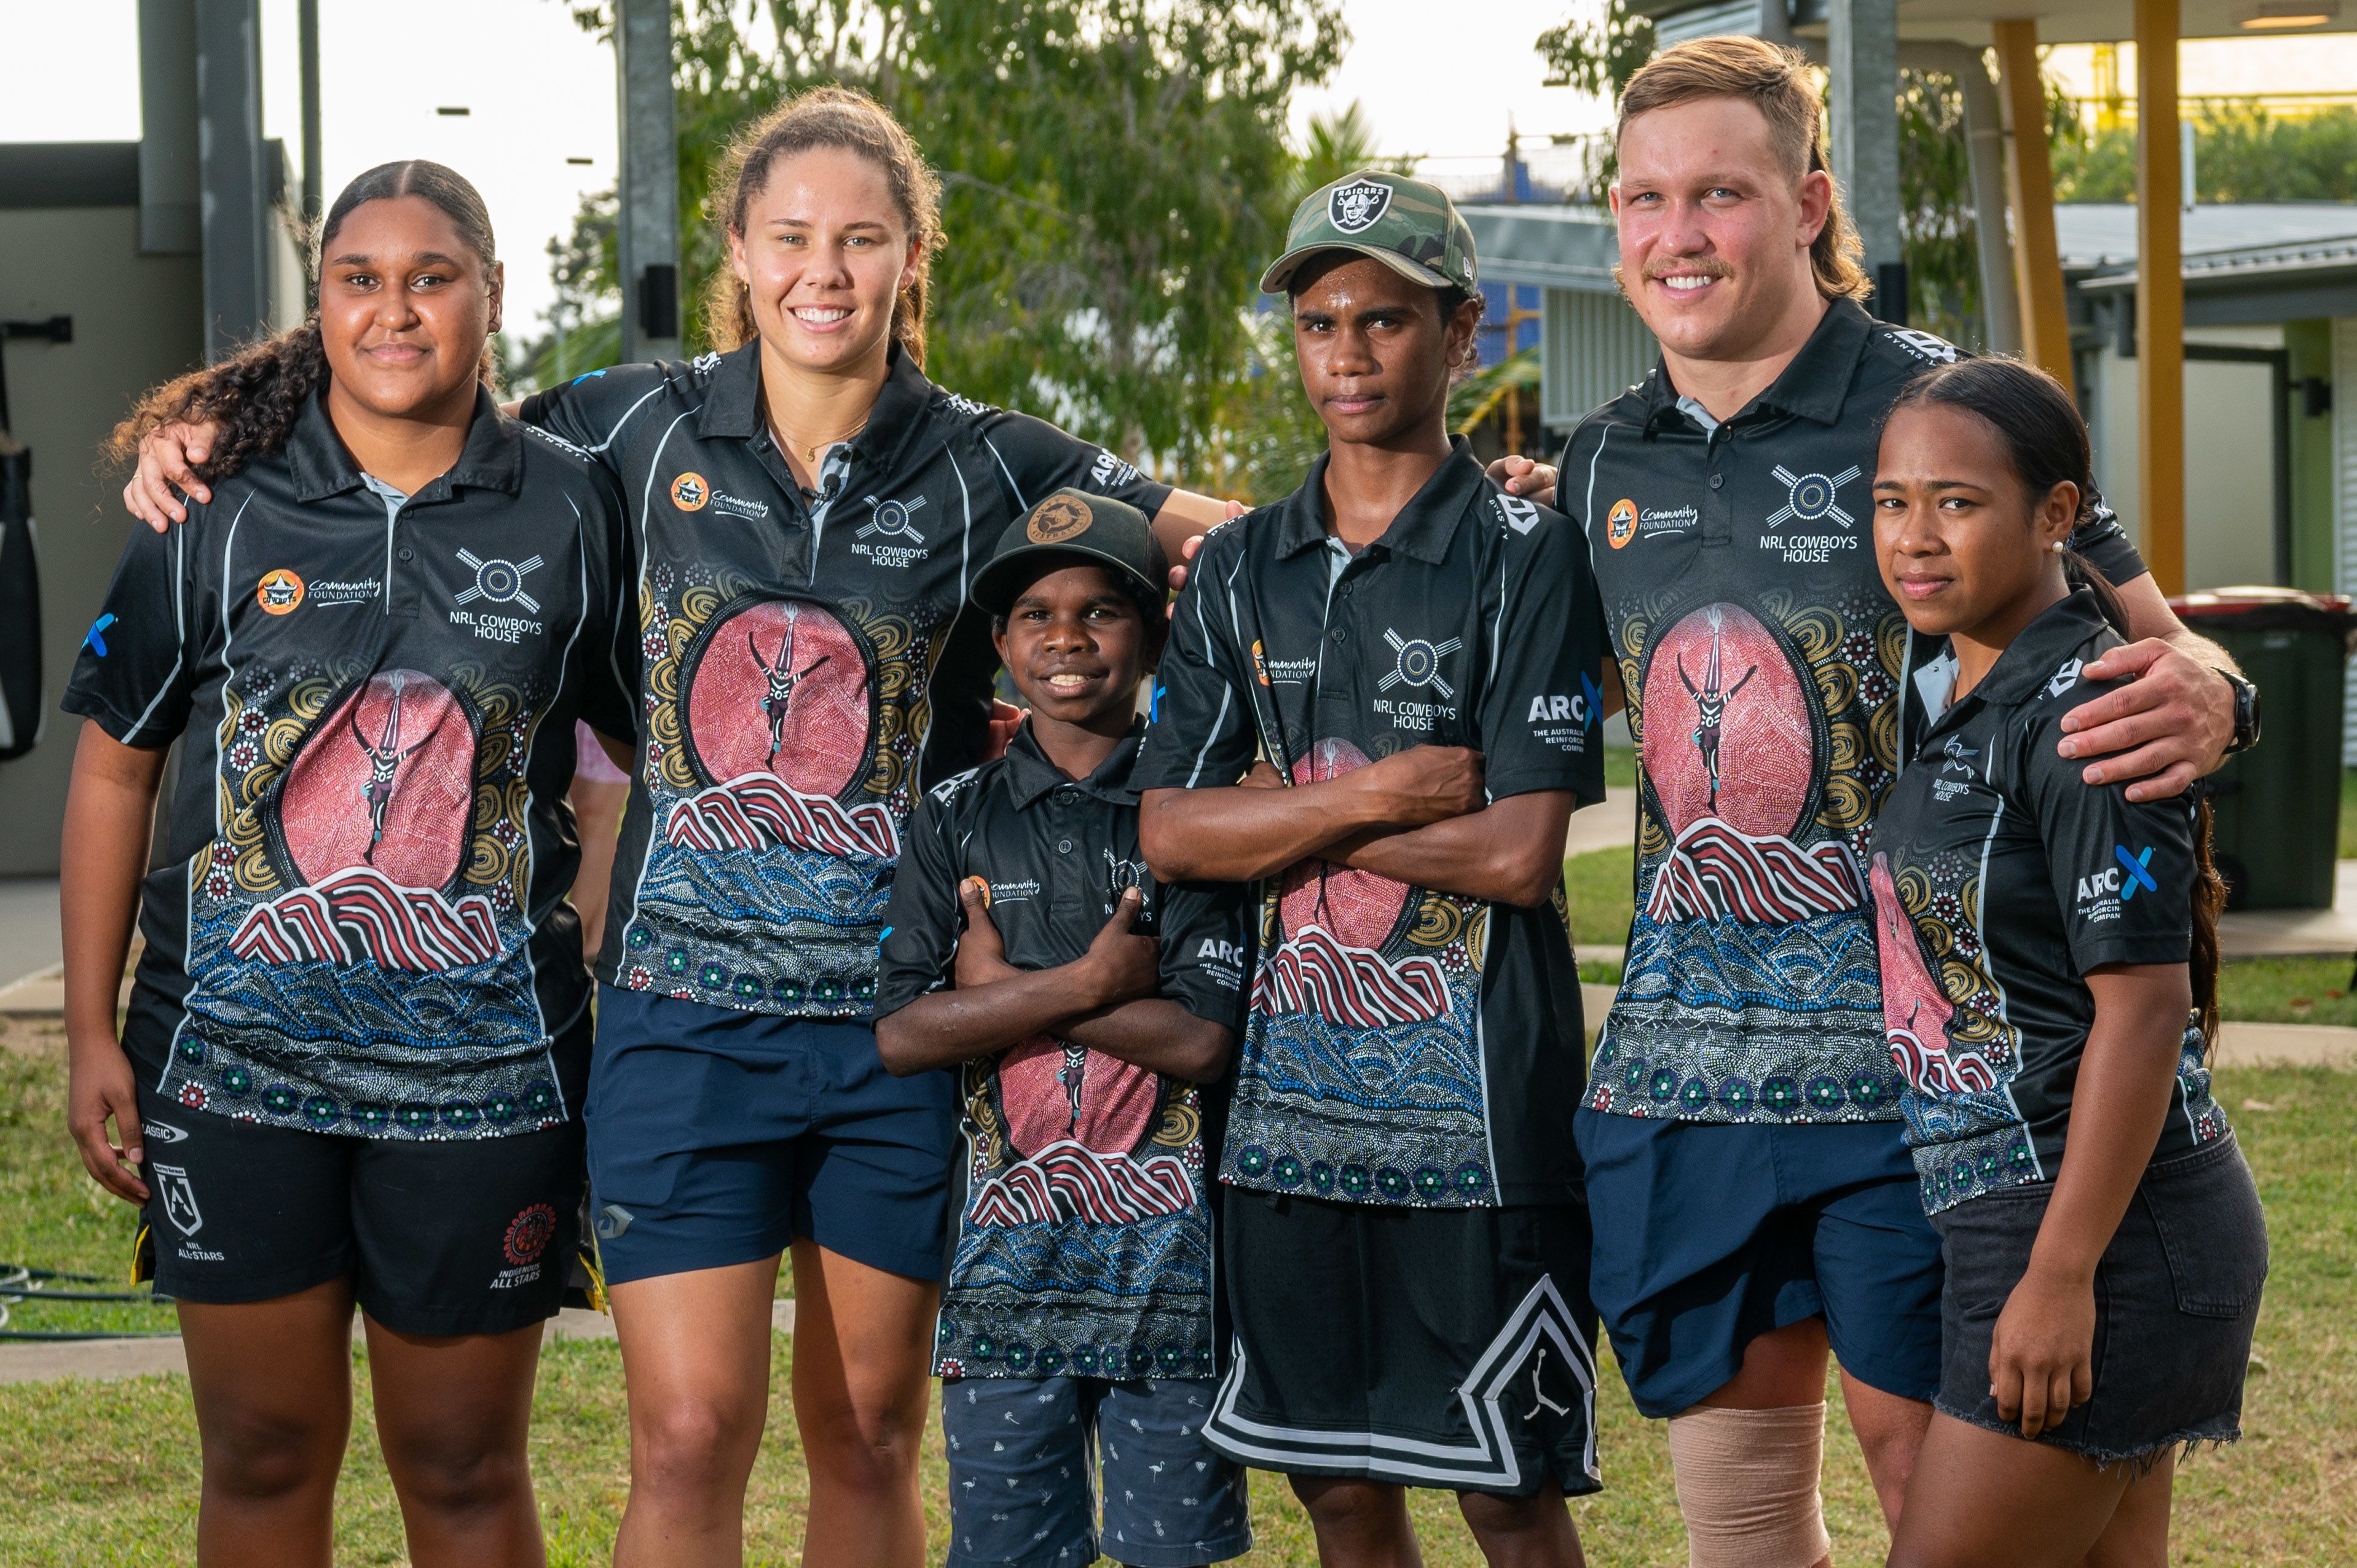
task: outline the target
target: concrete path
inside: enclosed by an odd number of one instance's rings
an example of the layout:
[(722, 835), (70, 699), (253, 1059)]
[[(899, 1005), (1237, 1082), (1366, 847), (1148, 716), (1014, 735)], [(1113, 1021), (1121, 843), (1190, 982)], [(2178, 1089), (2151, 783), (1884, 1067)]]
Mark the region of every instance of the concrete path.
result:
[(2287, 1025), (2225, 1021), (2221, 1024), (2219, 1040), (2212, 1053), (2212, 1067), (2248, 1067), (2265, 1065), (2357, 1067), (2357, 1028), (2307, 1025)]
[(2233, 910), (2220, 917), (2221, 953), (2228, 958), (2314, 954), (2357, 955), (2357, 859), (2337, 862), (2334, 908), (2324, 910)]
[(59, 882), (54, 878), (0, 878), (0, 989), (61, 963), (62, 955), (59, 914)]
[[(164, 1374), (187, 1374), (183, 1340), (175, 1336), (150, 1339), (121, 1338), (46, 1343), (0, 1342), (0, 1385), (77, 1378), (98, 1380)], [(567, 1307), (547, 1324), (543, 1341), (612, 1339), (615, 1336), (612, 1317), (590, 1310)], [(772, 1322), (775, 1331), (791, 1336), (794, 1321), (794, 1303), (790, 1298), (773, 1302)], [(358, 1316), (353, 1321), (356, 1342), (363, 1333)]]
[(1609, 788), (1606, 801), (1574, 812), (1569, 820), (1566, 849), (1566, 857), (1589, 852), (1634, 844), (1636, 831), (1636, 790), (1630, 788)]

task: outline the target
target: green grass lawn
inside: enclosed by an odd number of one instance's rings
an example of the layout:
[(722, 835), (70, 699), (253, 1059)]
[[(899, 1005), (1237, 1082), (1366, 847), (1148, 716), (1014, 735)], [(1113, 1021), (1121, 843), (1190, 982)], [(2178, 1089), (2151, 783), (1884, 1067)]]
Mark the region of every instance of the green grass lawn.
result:
[(2341, 805), (2339, 821), (2338, 857), (2343, 859), (2357, 858), (2357, 769), (2343, 769), (2341, 787)]
[(2346, 957), (2320, 956), (2242, 960), (2222, 965), (2220, 981), (2221, 1013), (2223, 1018), (2256, 1022), (2357, 1026), (2357, 995), (2351, 994), (2352, 960)]
[(1627, 941), (1633, 908), (1633, 846), (1592, 851), (1570, 857), (1565, 863), (1565, 886), (1568, 902), (1571, 936), (1576, 949), (1598, 944), (1620, 947)]
[[(2239, 1446), (2197, 1457), (2181, 1469), (2173, 1560), (2181, 1564), (2334, 1564), (2357, 1556), (2357, 1336), (2349, 1331), (2350, 1303), (2357, 1298), (2357, 1165), (2349, 1154), (2357, 1115), (2357, 1074), (2287, 1069), (2222, 1072), (2217, 1092), (2237, 1124), (2268, 1207), (2275, 1258)], [(0, 1531), (0, 1565), (190, 1563), (199, 1457), (185, 1379), (0, 1386), (0, 1473), (8, 1477), (8, 1529)], [(48, 1048), (31, 1058), (0, 1047), (0, 1258), (115, 1274), (132, 1240), (131, 1210), (91, 1193), (62, 1130), (63, 1069), (51, 1029), (17, 1024), (6, 1044)], [(627, 1488), (627, 1423), (618, 1353), (610, 1343), (564, 1343), (543, 1359), (532, 1445), (554, 1565), (578, 1568), (606, 1563)], [(1686, 1561), (1661, 1425), (1636, 1417), (1608, 1359), (1598, 1413), (1606, 1491), (1573, 1504), (1592, 1563), (1676, 1568)], [(771, 1424), (753, 1481), (748, 1539), (753, 1562), (785, 1561), (797, 1550), (805, 1491), (787, 1400), (790, 1339), (777, 1339)], [(337, 1555), (341, 1564), (404, 1562), (399, 1516), (372, 1434), (364, 1376), (340, 1498)], [(1835, 1395), (1824, 1486), (1837, 1563), (1878, 1562), (1884, 1539), (1865, 1474)], [(1258, 1547), (1247, 1562), (1305, 1567), (1316, 1561), (1305, 1519), (1279, 1477), (1253, 1477)], [(1414, 1505), (1430, 1563), (1471, 1568), (1480, 1559), (1447, 1496), (1418, 1492)], [(937, 1552), (946, 1538), (945, 1477), (937, 1428), (929, 1444), (927, 1489)]]

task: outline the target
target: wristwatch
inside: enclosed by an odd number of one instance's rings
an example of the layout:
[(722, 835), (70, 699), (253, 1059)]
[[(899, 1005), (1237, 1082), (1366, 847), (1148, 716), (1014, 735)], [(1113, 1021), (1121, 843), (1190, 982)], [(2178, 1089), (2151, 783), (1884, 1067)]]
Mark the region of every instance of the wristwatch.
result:
[(2258, 689), (2242, 675), (2220, 669), (2217, 672), (2226, 680), (2233, 691), (2233, 734), (2224, 754), (2230, 757), (2249, 750), (2259, 743), (2261, 729)]

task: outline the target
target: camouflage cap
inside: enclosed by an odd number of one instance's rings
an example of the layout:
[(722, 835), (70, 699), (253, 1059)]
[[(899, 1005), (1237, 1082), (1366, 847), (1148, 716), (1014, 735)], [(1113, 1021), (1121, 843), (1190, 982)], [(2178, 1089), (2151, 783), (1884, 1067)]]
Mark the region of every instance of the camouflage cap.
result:
[(1265, 293), (1283, 293), (1303, 260), (1320, 251), (1342, 250), (1379, 259), (1405, 276), (1432, 288), (1457, 287), (1472, 294), (1479, 285), (1472, 233), (1447, 194), (1436, 186), (1393, 173), (1361, 169), (1311, 194), (1297, 206), (1288, 229), (1286, 250), (1263, 274), (1259, 286)]

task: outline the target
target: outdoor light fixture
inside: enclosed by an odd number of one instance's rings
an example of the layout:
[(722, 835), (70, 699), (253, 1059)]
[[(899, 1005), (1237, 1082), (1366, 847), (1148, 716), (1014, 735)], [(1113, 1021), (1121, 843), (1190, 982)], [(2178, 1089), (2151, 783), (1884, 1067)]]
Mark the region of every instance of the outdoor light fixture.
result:
[(2293, 30), (2322, 26), (2338, 18), (2340, 8), (2338, 0), (2261, 0), (2255, 14), (2242, 20), (2239, 25), (2245, 30)]

